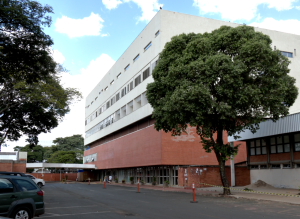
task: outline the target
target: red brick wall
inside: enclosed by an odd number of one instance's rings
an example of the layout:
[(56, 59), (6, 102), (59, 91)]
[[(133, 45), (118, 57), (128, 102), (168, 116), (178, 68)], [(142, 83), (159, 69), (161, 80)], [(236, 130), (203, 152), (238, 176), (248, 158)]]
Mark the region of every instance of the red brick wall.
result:
[[(217, 162), (216, 156), (214, 152), (206, 153), (200, 141), (201, 141), (199, 135), (196, 134), (196, 128), (190, 126), (187, 130), (188, 134), (183, 133), (181, 136), (171, 136), (171, 133), (162, 132), (162, 164), (169, 165), (218, 165), (218, 160)], [(246, 161), (247, 157), (246, 152), (246, 146), (245, 142), (235, 142), (234, 145), (242, 144), (239, 147), (239, 151), (235, 158), (235, 163)], [(227, 143), (227, 135), (224, 131), (224, 143)], [(226, 162), (226, 166), (230, 164), (230, 160)]]
[(157, 132), (154, 128), (154, 126), (150, 126), (146, 128), (135, 132), (101, 145), (92, 148), (84, 152), (84, 156), (91, 154), (97, 153), (97, 161), (90, 163), (96, 165), (97, 169), (123, 168), (124, 167), (136, 167), (140, 166), (161, 165), (161, 132)]
[[(222, 186), (222, 184), (219, 169), (216, 165), (215, 167), (211, 166), (212, 167), (196, 167), (180, 168), (178, 175), (178, 180), (179, 186), (190, 187), (191, 189), (193, 181), (195, 183), (195, 187), (199, 188), (200, 187), (209, 187), (199, 183), (204, 183), (213, 185)], [(236, 186), (242, 186), (249, 185), (250, 183), (250, 170), (247, 169), (247, 167), (235, 167), (235, 178), (236, 178), (235, 182)], [(230, 185), (231, 185), (231, 178), (230, 167), (226, 167), (225, 172)], [(185, 180), (187, 177), (187, 181)]]
[(279, 154), (270, 154), (270, 161), (274, 161), (285, 160), (290, 160), (290, 153), (281, 153)]
[[(153, 126), (143, 129), (114, 140), (107, 143), (96, 146), (84, 152), (85, 156), (90, 154), (97, 153), (97, 161), (90, 163), (96, 165), (97, 169), (106, 169), (115, 168), (134, 167), (156, 165), (218, 165), (218, 163), (214, 152), (210, 153), (206, 153), (202, 147), (199, 136), (196, 133), (196, 129), (191, 127), (187, 130), (189, 134), (183, 134), (180, 136), (173, 136), (169, 133), (161, 132), (163, 131), (157, 132)], [(240, 144), (239, 151), (235, 158), (235, 163), (246, 161), (246, 144), (243, 142), (235, 142), (235, 145)], [(224, 131), (224, 143), (227, 143), (227, 135)], [(225, 163), (229, 166), (230, 160)], [(96, 141), (93, 145), (97, 145)]]
[(77, 173), (62, 173), (60, 176), (60, 173), (43, 173), (44, 176), (42, 176), (42, 173), (27, 173), (30, 174), (37, 178), (43, 179), (47, 182), (48, 181), (62, 181), (59, 179), (62, 179), (66, 176), (68, 176), (68, 180), (76, 181), (77, 175)]
[(300, 160), (300, 152), (294, 152), (294, 156), (293, 154), (294, 157), (294, 160)]
[(250, 156), (250, 163), (253, 162), (267, 162), (267, 155), (258, 155), (254, 156)]
[(17, 172), (26, 173), (26, 163), (14, 163), (13, 166), (13, 172)]
[(4, 171), (9, 172), (13, 171), (14, 172), (18, 172), (25, 173), (26, 171), (26, 165), (25, 161), (24, 163), (18, 163), (14, 162), (12, 165), (10, 160), (9, 162), (6, 163), (2, 162), (0, 164), (0, 171)]

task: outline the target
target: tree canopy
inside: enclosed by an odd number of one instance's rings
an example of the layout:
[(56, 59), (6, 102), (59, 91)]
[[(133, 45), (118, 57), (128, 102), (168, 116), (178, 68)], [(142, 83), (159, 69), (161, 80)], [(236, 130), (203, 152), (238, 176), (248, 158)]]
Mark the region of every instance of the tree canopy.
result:
[(84, 138), (82, 137), (83, 136), (78, 134), (76, 135), (70, 136), (62, 138), (56, 138), (53, 142), (59, 151), (83, 151), (84, 149)]
[(74, 88), (65, 88), (61, 85), (60, 80), (59, 73), (66, 70), (54, 61), (51, 55), (50, 47), (53, 43), (52, 39), (44, 33), (42, 26), (51, 26), (51, 18), (46, 13), (52, 13), (52, 9), (49, 5), (43, 6), (38, 2), (27, 0), (4, 0), (0, 2), (0, 42), (2, 43), (0, 49), (0, 145), (7, 139), (13, 141), (17, 141), (23, 134), (28, 135), (28, 142), (33, 145), (37, 144), (38, 140), (37, 136), (43, 132), (48, 132), (58, 125), (59, 121), (63, 119), (64, 115), (69, 112), (72, 101), (77, 100), (82, 98), (81, 94)]
[(47, 5), (43, 6), (36, 1), (24, 0), (2, 0), (0, 3), (0, 41), (1, 45), (0, 56), (0, 84), (12, 76), (17, 80), (21, 81), (22, 80), (29, 83), (35, 81), (44, 76), (47, 76), (51, 72), (55, 72), (56, 65), (52, 62), (52, 58), (50, 54), (50, 48), (53, 44), (51, 37), (43, 32), (43, 26), (50, 27), (52, 21), (50, 16), (46, 15), (49, 13), (53, 13), (53, 8)]
[[(274, 121), (288, 114), (289, 108), (294, 102), (298, 94), (295, 84), (295, 79), (289, 76), (289, 60), (278, 51), (271, 48), (272, 41), (270, 37), (260, 32), (255, 32), (254, 28), (245, 25), (234, 28), (225, 25), (210, 33), (198, 34), (192, 33), (175, 36), (165, 46), (159, 57), (159, 61), (153, 72), (154, 82), (147, 85), (147, 99), (154, 109), (152, 117), (156, 120), (155, 129), (170, 132), (174, 135), (180, 135), (189, 125), (196, 128), (204, 149), (208, 152), (214, 151), (219, 164), (221, 178), (224, 187), (229, 187), (228, 181), (225, 174), (225, 161), (238, 152), (238, 147), (231, 147), (223, 142), (223, 132), (225, 131), (231, 136), (238, 138), (238, 133), (248, 128), (254, 133), (259, 127), (259, 123), (269, 117)], [(224, 188), (224, 194), (229, 194), (230, 190)], [(212, 137), (216, 134), (217, 138)]]

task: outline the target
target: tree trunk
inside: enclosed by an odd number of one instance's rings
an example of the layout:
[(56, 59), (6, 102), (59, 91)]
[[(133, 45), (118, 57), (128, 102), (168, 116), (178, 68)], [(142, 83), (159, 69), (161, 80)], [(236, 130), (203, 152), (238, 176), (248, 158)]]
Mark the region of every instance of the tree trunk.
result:
[[(230, 195), (231, 193), (229, 187), (229, 183), (226, 176), (225, 169), (225, 157), (222, 156), (222, 153), (220, 153), (217, 151), (215, 151), (217, 158), (217, 159), (219, 163), (219, 170), (222, 183), (223, 187), (223, 195)], [(217, 143), (219, 147), (222, 147), (223, 145), (223, 129), (221, 126), (219, 129), (218, 127), (217, 138)]]

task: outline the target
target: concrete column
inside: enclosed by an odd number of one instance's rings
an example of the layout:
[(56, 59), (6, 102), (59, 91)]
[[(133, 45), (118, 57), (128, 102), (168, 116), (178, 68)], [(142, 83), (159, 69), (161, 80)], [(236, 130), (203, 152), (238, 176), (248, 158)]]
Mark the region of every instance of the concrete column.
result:
[[(231, 168), (231, 186), (234, 187), (235, 185), (235, 171), (234, 160), (234, 156), (231, 156), (231, 166), (230, 164)], [(233, 147), (234, 147), (234, 142), (230, 142), (230, 146)]]

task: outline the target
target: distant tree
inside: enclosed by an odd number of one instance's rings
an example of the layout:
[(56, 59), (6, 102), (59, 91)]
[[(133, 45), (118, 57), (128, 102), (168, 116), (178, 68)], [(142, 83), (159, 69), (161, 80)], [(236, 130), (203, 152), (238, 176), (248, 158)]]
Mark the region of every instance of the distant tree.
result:
[(238, 139), (238, 133), (248, 128), (254, 133), (259, 127), (259, 123), (269, 117), (274, 122), (280, 118), (288, 115), (290, 106), (294, 103), (298, 93), (295, 83), (295, 79), (288, 75), (290, 61), (277, 50), (272, 50), (270, 37), (259, 32), (255, 32), (254, 27), (240, 26), (235, 28), (223, 26), (211, 33), (197, 34), (182, 34), (174, 37), (165, 46), (159, 57), (159, 61), (153, 72), (154, 82), (147, 85), (147, 98), (153, 109), (152, 116), (155, 120), (155, 129), (170, 132), (174, 135), (179, 135), (187, 129), (188, 125), (196, 127), (197, 133), (200, 137), (206, 152), (214, 152), (219, 163), (220, 176), (224, 187), (223, 194), (230, 194), (229, 184), (225, 174), (225, 161), (237, 153), (239, 147), (230, 147), (229, 143), (223, 143), (223, 133), (227, 132), (229, 136), (233, 136)]
[(43, 162), (44, 148), (40, 145), (35, 145), (27, 144), (27, 145), (23, 147), (19, 146), (14, 147), (14, 151), (27, 152), (27, 161), (28, 163)]
[(55, 151), (47, 161), (49, 163), (77, 163), (82, 164), (82, 158), (83, 152), (81, 151)]
[(52, 142), (56, 145), (56, 146), (59, 151), (83, 151), (84, 149), (84, 138), (79, 134), (71, 136), (70, 136), (62, 138), (63, 137), (57, 138)]

